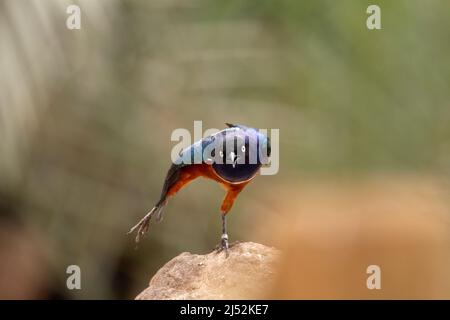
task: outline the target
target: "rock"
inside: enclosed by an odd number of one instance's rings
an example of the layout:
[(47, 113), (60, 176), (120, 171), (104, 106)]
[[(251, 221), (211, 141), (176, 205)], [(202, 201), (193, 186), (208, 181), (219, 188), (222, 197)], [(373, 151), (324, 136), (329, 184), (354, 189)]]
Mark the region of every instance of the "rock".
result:
[(150, 280), (149, 287), (137, 296), (137, 300), (173, 299), (177, 300), (186, 299), (262, 299), (271, 287), (276, 275), (276, 266), (280, 251), (274, 248), (251, 242), (233, 243), (229, 250), (229, 255), (227, 259), (224, 252), (213, 252), (203, 255), (192, 254), (187, 252), (181, 254), (164, 265)]

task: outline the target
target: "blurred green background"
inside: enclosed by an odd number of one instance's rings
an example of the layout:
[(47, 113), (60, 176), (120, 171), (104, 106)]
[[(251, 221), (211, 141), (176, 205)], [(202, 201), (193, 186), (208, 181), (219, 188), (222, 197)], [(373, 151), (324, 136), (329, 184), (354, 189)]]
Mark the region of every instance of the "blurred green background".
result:
[[(184, 251), (204, 253), (215, 247), (220, 237), (220, 207), (223, 191), (211, 181), (196, 181), (169, 202), (163, 223), (151, 224), (149, 236), (135, 249), (133, 238), (125, 234), (155, 203), (170, 165), (171, 133), (176, 128), (193, 129), (193, 120), (202, 120), (204, 128), (224, 128), (224, 122), (240, 123), (255, 127), (280, 129), (280, 170), (277, 175), (258, 177), (240, 196), (230, 214), (229, 225), (231, 240), (265, 241), (251, 237), (252, 226), (278, 210), (263, 194), (281, 194), (284, 183), (291, 186), (323, 177), (357, 177), (362, 175), (403, 173), (436, 176), (448, 183), (450, 176), (450, 2), (433, 0), (375, 1), (381, 7), (382, 30), (369, 31), (366, 27), (366, 7), (374, 1), (345, 0), (341, 1), (221, 1), (187, 0), (113, 1), (0, 0), (0, 236), (1, 278), (11, 280), (29, 273), (30, 288), (16, 281), (17, 289), (0, 287), (1, 296), (56, 298), (132, 298), (144, 288), (155, 271), (176, 255)], [(65, 286), (66, 266), (78, 264), (82, 271), (82, 290), (68, 291)], [(73, 2), (81, 7), (81, 30), (67, 30), (66, 25), (66, 7)]]

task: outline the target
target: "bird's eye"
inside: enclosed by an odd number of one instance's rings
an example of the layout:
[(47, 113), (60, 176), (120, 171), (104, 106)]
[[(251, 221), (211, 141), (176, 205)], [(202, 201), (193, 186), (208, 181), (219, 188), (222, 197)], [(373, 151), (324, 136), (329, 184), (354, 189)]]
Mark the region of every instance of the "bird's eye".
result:
[(246, 151), (246, 147), (244, 145), (241, 147), (241, 151), (244, 152)]

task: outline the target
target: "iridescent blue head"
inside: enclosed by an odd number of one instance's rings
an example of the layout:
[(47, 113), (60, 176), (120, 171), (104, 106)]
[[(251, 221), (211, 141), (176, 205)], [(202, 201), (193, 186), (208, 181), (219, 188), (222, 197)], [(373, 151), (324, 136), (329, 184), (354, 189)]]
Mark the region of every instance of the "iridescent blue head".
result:
[(219, 177), (229, 183), (236, 184), (246, 182), (253, 179), (263, 164), (268, 164), (271, 150), (269, 138), (265, 135), (256, 129), (240, 125), (235, 125), (227, 124), (229, 128), (221, 131), (211, 137), (213, 141), (214, 149), (211, 154), (214, 160), (211, 164), (214, 171)]

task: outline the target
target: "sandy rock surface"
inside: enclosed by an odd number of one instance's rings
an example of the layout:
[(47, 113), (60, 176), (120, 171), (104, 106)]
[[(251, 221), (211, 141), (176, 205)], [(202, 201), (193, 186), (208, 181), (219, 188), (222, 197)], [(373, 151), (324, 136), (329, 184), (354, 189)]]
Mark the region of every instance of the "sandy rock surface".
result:
[(255, 299), (262, 298), (274, 281), (277, 260), (280, 254), (279, 250), (261, 244), (249, 242), (233, 243), (229, 250), (229, 255), (227, 259), (224, 252), (213, 252), (203, 255), (192, 254), (187, 252), (183, 253), (166, 263), (151, 279), (148, 287), (135, 298), (139, 300), (168, 299)]

